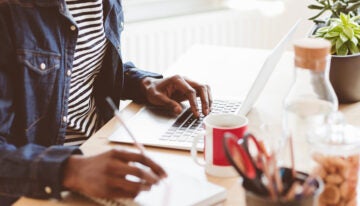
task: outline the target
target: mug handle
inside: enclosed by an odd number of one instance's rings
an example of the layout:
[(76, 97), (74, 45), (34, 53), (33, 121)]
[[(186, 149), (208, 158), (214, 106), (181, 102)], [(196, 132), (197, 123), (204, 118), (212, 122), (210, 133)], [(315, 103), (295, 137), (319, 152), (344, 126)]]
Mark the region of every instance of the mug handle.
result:
[(198, 134), (198, 135), (194, 137), (193, 143), (191, 149), (191, 154), (192, 158), (196, 164), (197, 164), (204, 167), (206, 164), (206, 162), (204, 160), (202, 161), (199, 160), (198, 155), (197, 146), (199, 138), (204, 138), (205, 134), (205, 132), (203, 131)]

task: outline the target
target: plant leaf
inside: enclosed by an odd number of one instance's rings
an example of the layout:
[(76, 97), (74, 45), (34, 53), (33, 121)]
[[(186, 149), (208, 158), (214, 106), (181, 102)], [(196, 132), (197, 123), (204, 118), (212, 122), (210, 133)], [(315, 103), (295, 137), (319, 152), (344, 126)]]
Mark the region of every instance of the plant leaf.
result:
[(339, 48), (337, 50), (337, 55), (347, 55), (349, 50), (348, 49), (346, 45), (344, 44)]
[(349, 43), (348, 41), (348, 47), (351, 53), (352, 54), (359, 53), (359, 50), (357, 46), (356, 45), (358, 44), (354, 44), (351, 40)]
[(323, 14), (326, 10), (322, 10), (322, 11), (318, 13), (318, 14), (314, 16), (309, 18), (309, 20), (314, 20)]
[(312, 9), (316, 9), (317, 10), (324, 9), (324, 6), (316, 5), (312, 4), (307, 6), (309, 7), (307, 8)]
[(336, 48), (335, 47), (331, 47), (331, 54), (336, 54)]
[(339, 36), (341, 40), (343, 43), (344, 43), (348, 41), (348, 37), (344, 34), (342, 33), (341, 32)]
[(340, 19), (342, 23), (342, 24), (347, 25), (349, 21), (349, 16), (344, 14), (345, 13), (341, 13), (340, 15)]
[(359, 42), (357, 38), (354, 36), (351, 40), (351, 41), (354, 45), (358, 45)]
[(318, 29), (317, 32), (318, 33), (328, 32), (329, 27), (322, 27)]
[(350, 28), (348, 27), (344, 27), (343, 31), (349, 39), (352, 39), (354, 35), (354, 31)]
[(344, 43), (345, 42), (342, 42), (341, 38), (338, 38), (336, 41), (336, 43), (335, 45), (337, 52), (340, 48), (340, 46), (341, 48)]
[(339, 32), (329, 32), (325, 34), (324, 37), (326, 38), (330, 38), (339, 36)]
[(360, 2), (358, 1), (359, 2), (354, 1), (354, 4), (348, 6), (348, 7), (344, 10), (348, 12), (351, 11), (356, 11), (360, 6)]

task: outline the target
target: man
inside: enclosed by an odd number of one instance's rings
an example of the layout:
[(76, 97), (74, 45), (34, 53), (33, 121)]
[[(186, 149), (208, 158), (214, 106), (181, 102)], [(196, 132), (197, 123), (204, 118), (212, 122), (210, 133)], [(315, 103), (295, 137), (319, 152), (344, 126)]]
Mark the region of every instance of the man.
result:
[[(109, 95), (116, 103), (121, 99), (131, 99), (138, 102), (162, 106), (177, 113), (181, 112), (180, 101), (188, 99), (195, 115), (199, 115), (196, 97), (200, 97), (202, 104), (202, 114), (208, 115), (212, 101), (209, 87), (178, 76), (162, 79), (161, 75), (140, 70), (130, 63), (123, 63), (120, 51), (120, 36), (123, 29), (123, 16), (121, 2), (116, 0), (0, 0), (0, 205), (9, 205), (22, 195), (37, 198), (60, 198), (60, 191), (72, 190), (96, 197), (110, 198), (121, 197), (134, 197), (142, 190), (147, 190), (167, 174), (157, 163), (143, 155), (120, 150), (113, 150), (91, 157), (85, 157), (77, 147), (66, 145), (77, 145), (83, 142), (112, 117), (113, 111), (106, 105), (105, 98)], [(137, 162), (149, 167), (150, 171), (134, 166), (133, 162)], [(130, 174), (137, 177), (142, 181), (132, 181), (125, 177)]]

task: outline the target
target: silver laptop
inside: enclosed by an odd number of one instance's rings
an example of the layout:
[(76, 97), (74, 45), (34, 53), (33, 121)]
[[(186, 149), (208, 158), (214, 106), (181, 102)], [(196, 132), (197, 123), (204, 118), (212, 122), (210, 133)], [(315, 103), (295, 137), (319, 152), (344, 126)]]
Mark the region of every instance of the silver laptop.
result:
[[(183, 111), (179, 116), (174, 116), (165, 110), (161, 109), (157, 107), (147, 106), (142, 107), (131, 119), (127, 121), (127, 125), (132, 132), (136, 137), (138, 142), (142, 143), (143, 145), (168, 148), (186, 150), (191, 150), (193, 139), (202, 129), (201, 127), (203, 116), (196, 118), (192, 115), (188, 102), (183, 103)], [(216, 99), (215, 97), (212, 107), (212, 113), (235, 113), (245, 115), (250, 111), (266, 84), (271, 75), (288, 43), (292, 38), (301, 20), (298, 20), (276, 46), (267, 57), (261, 67), (259, 72), (256, 77), (255, 80), (249, 88), (244, 99)], [(108, 137), (111, 142), (134, 143), (123, 127), (121, 127)], [(200, 151), (203, 151), (203, 142), (200, 141), (196, 148)], [(241, 85), (241, 82), (235, 86), (242, 87), (246, 87), (246, 85)]]

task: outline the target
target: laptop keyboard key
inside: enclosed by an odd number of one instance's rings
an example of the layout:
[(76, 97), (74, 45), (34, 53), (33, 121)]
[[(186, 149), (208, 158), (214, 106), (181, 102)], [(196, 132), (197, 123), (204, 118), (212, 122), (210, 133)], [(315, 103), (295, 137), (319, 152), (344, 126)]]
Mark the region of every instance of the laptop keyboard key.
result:
[[(202, 129), (202, 122), (205, 116), (201, 115), (198, 119), (193, 115), (189, 107), (175, 122), (159, 139), (162, 141), (169, 141), (173, 142), (175, 141), (183, 143), (188, 143), (190, 147), (193, 141), (194, 137), (196, 137)], [(214, 100), (211, 113), (232, 113), (236, 112), (236, 110), (240, 108), (241, 102), (237, 101), (230, 101)], [(198, 146), (202, 148), (204, 143), (203, 138), (199, 138)], [(199, 100), (199, 104), (201, 108), (201, 103)]]

